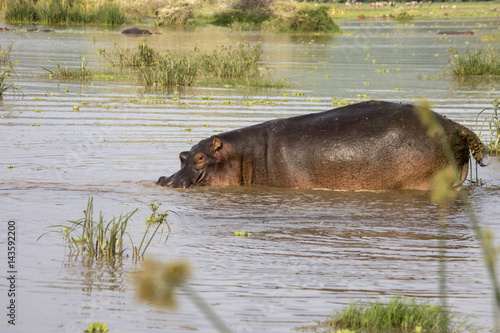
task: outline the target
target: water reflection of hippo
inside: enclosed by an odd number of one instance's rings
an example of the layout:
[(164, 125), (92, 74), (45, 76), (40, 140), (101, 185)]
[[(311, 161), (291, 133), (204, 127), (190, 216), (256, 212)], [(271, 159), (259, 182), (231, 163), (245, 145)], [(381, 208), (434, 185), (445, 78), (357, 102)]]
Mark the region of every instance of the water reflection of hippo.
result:
[(136, 27), (132, 28), (126, 29), (121, 32), (122, 34), (137, 35), (149, 35), (153, 34), (148, 30), (142, 29)]
[[(414, 105), (375, 101), (369, 101), (323, 112), (283, 119), (279, 119), (213, 136), (194, 145), (190, 151), (180, 153), (181, 169), (170, 177), (161, 177), (156, 184), (176, 188), (186, 188), (193, 185), (208, 186), (253, 184), (278, 187), (299, 188), (321, 188), (346, 190), (429, 189), (433, 173), (448, 165), (442, 146), (438, 139), (428, 137), (427, 130), (421, 122)], [(469, 129), (433, 112), (432, 113), (444, 129), (454, 155), (455, 160), (461, 171), (461, 183), (466, 179), (469, 160), (469, 149), (481, 165), (486, 154), (484, 148), (478, 137)]]

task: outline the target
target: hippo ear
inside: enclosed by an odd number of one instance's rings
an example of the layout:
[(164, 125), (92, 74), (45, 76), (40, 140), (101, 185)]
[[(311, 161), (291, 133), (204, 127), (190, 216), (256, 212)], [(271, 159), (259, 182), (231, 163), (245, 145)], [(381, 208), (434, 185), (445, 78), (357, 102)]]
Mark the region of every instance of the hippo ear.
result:
[(212, 152), (216, 152), (218, 150), (222, 147), (222, 144), (219, 138), (215, 137), (212, 142)]

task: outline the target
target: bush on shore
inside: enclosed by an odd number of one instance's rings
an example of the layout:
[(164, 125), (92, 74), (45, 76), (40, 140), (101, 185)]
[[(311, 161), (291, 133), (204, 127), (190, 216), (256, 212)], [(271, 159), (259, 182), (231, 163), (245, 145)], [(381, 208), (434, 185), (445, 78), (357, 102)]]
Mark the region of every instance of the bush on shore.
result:
[(271, 6), (271, 18), (267, 21), (263, 23), (263, 29), (270, 31), (284, 32), (305, 33), (312, 32), (317, 33), (321, 32), (332, 33), (341, 31), (337, 24), (334, 22), (329, 14), (329, 7), (323, 5), (317, 6), (302, 3), (282, 2), (278, 2)]
[(194, 23), (195, 19), (194, 11), (195, 7), (193, 3), (185, 0), (173, 2), (166, 6), (156, 11), (156, 21), (159, 26), (171, 26), (188, 25)]

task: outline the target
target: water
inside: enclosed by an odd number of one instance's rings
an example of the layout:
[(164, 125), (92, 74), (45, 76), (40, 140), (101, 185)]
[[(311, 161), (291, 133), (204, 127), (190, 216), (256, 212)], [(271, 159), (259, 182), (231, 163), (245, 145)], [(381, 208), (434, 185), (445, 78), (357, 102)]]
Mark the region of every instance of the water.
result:
[[(337, 36), (302, 36), (233, 32), (216, 27), (170, 31), (147, 37), (148, 43), (158, 49), (183, 52), (240, 42), (261, 42), (264, 62), (275, 78), (287, 78), (292, 87), (284, 89), (220, 88), (176, 88), (163, 93), (149, 93), (134, 81), (95, 80), (85, 84), (48, 79), (42, 67), (78, 66), (83, 55), (92, 69), (104, 68), (96, 51), (100, 48), (112, 49), (114, 42), (134, 48), (144, 37), (123, 36), (114, 29), (72, 27), (52, 34), (22, 32), (25, 27), (0, 35), (2, 48), (14, 41), (12, 59), (20, 76), (13, 79), (25, 96), (6, 93), (0, 104), (0, 193), (5, 235), (9, 219), (17, 222), (17, 331), (82, 332), (90, 322), (105, 322), (111, 330), (123, 332), (200, 330), (207, 333), (214, 329), (182, 292), (176, 310), (158, 309), (136, 302), (131, 277), (138, 267), (129, 259), (113, 264), (93, 264), (69, 257), (60, 234), (50, 233), (37, 240), (51, 226), (82, 217), (89, 196), (94, 196), (95, 213), (101, 210), (107, 219), (140, 208), (128, 230), (136, 242), (143, 235), (149, 202), (162, 202), (164, 207), (179, 213), (182, 219), (170, 214), (172, 233), (167, 243), (153, 242), (147, 253), (163, 260), (184, 258), (195, 268), (190, 283), (235, 332), (284, 332), (323, 319), (352, 300), (387, 299), (396, 294), (439, 300), (438, 211), (425, 192), (400, 191), (386, 193), (313, 191), (251, 187), (168, 189), (153, 186), (158, 177), (179, 170), (178, 154), (200, 140), (217, 133), (277, 118), (328, 110), (335, 98), (349, 100), (432, 101), (434, 110), (474, 127), (476, 115), (500, 95), (498, 81), (458, 82), (442, 74), (448, 62), (450, 45), (462, 50), (489, 44), (483, 37), (499, 33), (500, 21), (426, 21), (399, 26), (390, 22), (343, 22), (341, 26), (348, 34)], [(449, 206), (447, 226), (447, 273), (448, 303), (462, 315), (473, 315), (473, 322), (483, 327), (493, 328), (492, 288), (462, 202), (458, 201)], [(479, 170), (481, 178), (491, 187), (465, 189), (480, 220), (499, 237), (500, 195), (500, 160), (492, 157), (490, 166)], [(475, 30), (474, 36), (437, 36), (439, 30)], [(2, 308), (8, 304), (5, 279), (0, 280)], [(234, 237), (235, 230), (253, 232), (250, 238)], [(1, 255), (2, 272), (6, 272), (7, 257)], [(6, 247), (6, 237), (1, 238), (2, 247)], [(4, 316), (1, 329), (8, 327)]]

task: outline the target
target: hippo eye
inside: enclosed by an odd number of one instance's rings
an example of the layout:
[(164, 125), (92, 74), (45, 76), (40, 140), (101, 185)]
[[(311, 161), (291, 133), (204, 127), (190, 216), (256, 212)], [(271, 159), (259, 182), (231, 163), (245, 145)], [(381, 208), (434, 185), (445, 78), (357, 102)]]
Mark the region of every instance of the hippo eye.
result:
[(206, 155), (203, 153), (198, 153), (194, 158), (194, 162), (197, 166), (201, 168), (205, 166), (206, 160)]

